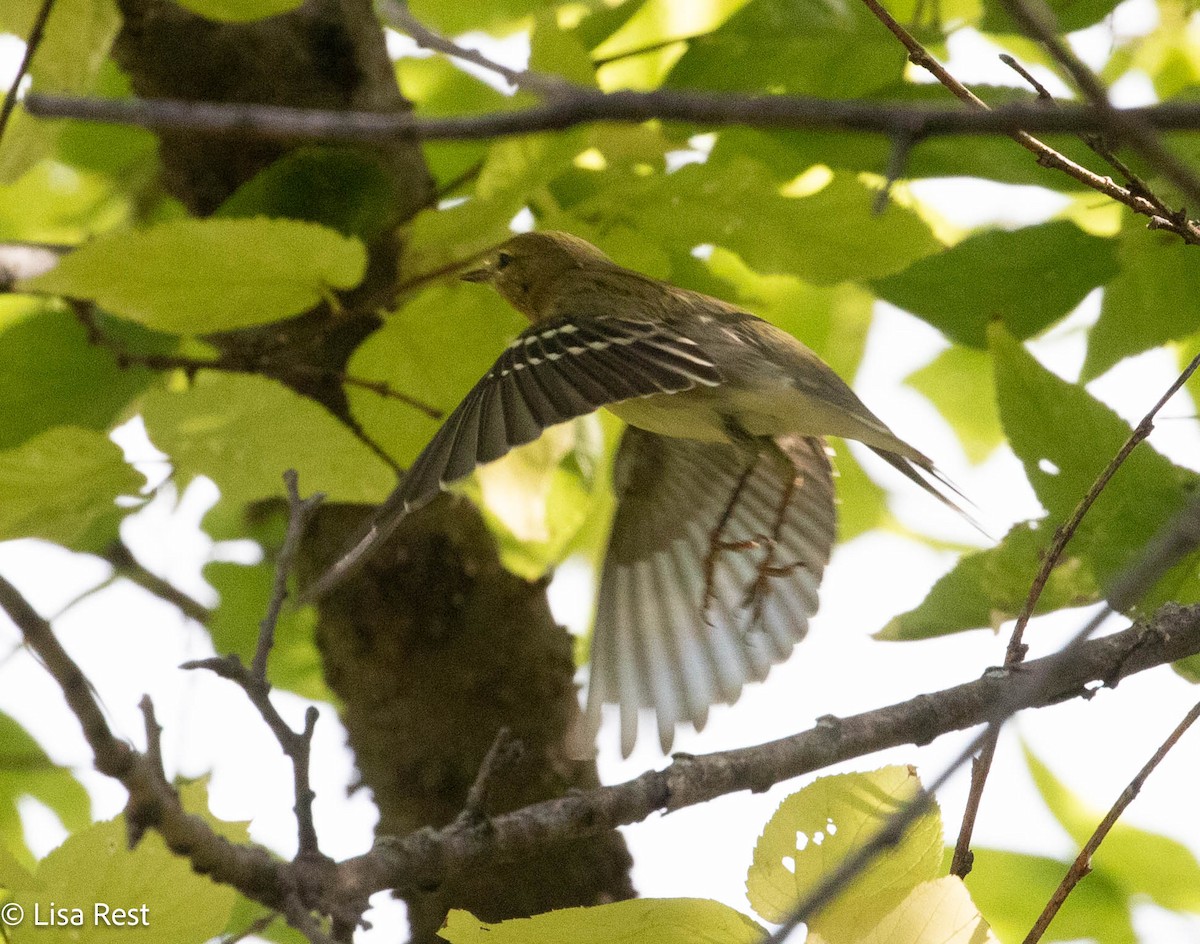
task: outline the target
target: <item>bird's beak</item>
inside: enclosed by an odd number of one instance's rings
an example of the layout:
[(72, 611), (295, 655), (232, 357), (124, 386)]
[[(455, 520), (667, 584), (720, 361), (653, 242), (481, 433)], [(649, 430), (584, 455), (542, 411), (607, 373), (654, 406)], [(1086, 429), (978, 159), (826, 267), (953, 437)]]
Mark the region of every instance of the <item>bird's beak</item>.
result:
[(480, 267), (463, 272), (460, 276), (460, 280), (468, 282), (487, 282), (491, 280), (493, 273), (490, 267), (485, 265)]

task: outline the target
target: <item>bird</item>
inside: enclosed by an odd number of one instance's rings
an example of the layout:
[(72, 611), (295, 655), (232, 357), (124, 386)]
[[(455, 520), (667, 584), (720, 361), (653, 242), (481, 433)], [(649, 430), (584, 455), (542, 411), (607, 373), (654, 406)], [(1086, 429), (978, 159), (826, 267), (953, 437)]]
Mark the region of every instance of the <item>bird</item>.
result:
[(628, 757), (637, 741), (641, 709), (654, 709), (662, 752), (668, 755), (679, 723), (703, 728), (712, 704), (736, 702), (746, 682), (763, 680), (772, 666), (788, 658), (817, 610), (819, 585), (836, 539), (836, 501), (827, 435), (859, 441), (945, 504), (968, 516), (944, 490), (961, 495), (925, 455), (895, 435), (830, 367), (792, 335), (735, 305), (622, 267), (588, 242), (565, 232), (533, 231), (515, 235), (487, 253), (460, 279), (490, 286), (530, 321), (442, 425), (346, 553), (301, 595), (309, 603), (330, 592), (368, 559), (405, 518), (449, 486), (557, 424), (606, 408), (627, 424), (612, 467), (616, 509), (599, 582), (586, 707), (569, 738), (569, 752), (584, 756), (595, 742), (604, 703), (619, 705), (621, 753)]

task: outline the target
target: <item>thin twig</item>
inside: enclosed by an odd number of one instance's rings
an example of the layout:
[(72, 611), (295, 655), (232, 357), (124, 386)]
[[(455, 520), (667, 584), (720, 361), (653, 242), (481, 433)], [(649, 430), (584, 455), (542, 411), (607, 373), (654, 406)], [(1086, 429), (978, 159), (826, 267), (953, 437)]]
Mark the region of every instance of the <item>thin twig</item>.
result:
[(260, 631), (254, 658), (250, 670), (253, 677), (261, 684), (266, 685), (267, 660), (274, 641), (276, 625), (287, 595), (287, 582), (304, 533), (310, 520), (325, 497), (323, 493), (318, 492), (306, 499), (301, 498), (298, 491), (298, 473), (293, 469), (288, 469), (283, 474), (288, 504), (288, 523), (283, 543), (278, 554), (271, 594), (266, 612), (260, 623)]
[[(181, 355), (131, 351), (124, 344), (108, 335), (100, 327), (91, 304), (83, 301), (68, 300), (77, 318), (86, 330), (88, 342), (111, 352), (120, 367), (141, 366), (154, 370), (182, 370), (190, 376), (204, 370), (261, 376), (272, 365), (262, 360), (249, 362), (227, 357), (204, 358)], [(410, 407), (433, 419), (443, 419), (444, 411), (393, 387), (386, 381), (361, 378), (340, 371), (289, 362), (280, 372), (310, 377), (367, 390), (385, 399), (393, 399)]]
[(1091, 858), (1125, 810), (1138, 795), (1150, 775), (1188, 729), (1200, 716), (1200, 703), (1196, 703), (1123, 791), (1083, 847), (1024, 940), (1023, 944), (1037, 944), (1069, 895), (1080, 881), (1091, 871)]
[[(1179, 215), (1179, 211), (1172, 210), (1154, 192), (1147, 183), (1121, 160), (1108, 145), (1103, 135), (1098, 132), (1080, 133), (1079, 138), (1095, 153), (1107, 162), (1125, 179), (1127, 188), (1133, 193), (1144, 197), (1156, 206), (1159, 212), (1164, 218), (1173, 219)], [(1000, 60), (1015, 71), (1029, 83), (1041, 100), (1058, 107), (1058, 102), (1044, 85), (1030, 72), (1010, 54), (1004, 53), (999, 56)]]
[(1050, 55), (1069, 75), (1085, 97), (1105, 115), (1110, 130), (1146, 159), (1180, 190), (1193, 206), (1200, 206), (1200, 180), (1189, 166), (1165, 146), (1154, 129), (1142, 121), (1114, 107), (1108, 97), (1108, 92), (1102, 81), (1074, 52), (1059, 34), (1057, 18), (1052, 9), (1042, 0), (1002, 0), (1002, 5), (1022, 29), (1046, 48)]
[(312, 705), (306, 711), (304, 728), (299, 732), (294, 731), (281, 716), (270, 697), (271, 687), (266, 676), (267, 661), (274, 641), (275, 627), (287, 594), (287, 582), (295, 556), (307, 525), (325, 495), (317, 493), (307, 499), (300, 499), (297, 472), (289, 469), (283, 475), (287, 491), (289, 515), (286, 535), (277, 559), (272, 591), (265, 615), (260, 623), (260, 631), (252, 666), (248, 669), (236, 654), (191, 661), (181, 667), (187, 669), (206, 669), (237, 684), (261, 715), (292, 764), (298, 836), (298, 859), (322, 859), (312, 816), (312, 806), (315, 796), (310, 786), (309, 769), (311, 743), (319, 712)]
[(415, 18), (403, 0), (381, 0), (380, 6), (389, 25), (413, 39), (420, 47), (476, 65), (500, 76), (513, 86), (525, 89), (547, 97), (558, 95), (570, 88), (570, 83), (557, 76), (536, 73), (529, 70), (514, 70), (499, 63), (477, 51), (466, 48), (441, 35)]
[[(1006, 132), (1018, 143), (1036, 156), (1040, 165), (1064, 172), (1076, 180), (1141, 214), (1147, 216), (1161, 228), (1170, 230), (1189, 243), (1200, 245), (1200, 226), (1189, 220), (1164, 217), (1154, 203), (1105, 177), (1098, 175), (1050, 147), (1024, 129), (1081, 131), (1098, 129), (1080, 127), (1049, 129), (1037, 122), (1011, 126)], [(943, 86), (977, 113), (996, 114), (1012, 106), (993, 109), (960, 82), (875, 0), (862, 0), (866, 6), (901, 43), (908, 50), (911, 61), (932, 74)], [(1104, 103), (1093, 102), (1089, 105), (1106, 119), (1105, 128), (1112, 127), (1112, 107), (1105, 99)], [(1066, 114), (1066, 108), (1046, 108), (1043, 102), (1034, 107), (1045, 116)], [(1136, 114), (1136, 110), (1128, 110), (1124, 113), (1129, 122), (1149, 126), (1150, 122)]]
[[(1056, 529), (1053, 540), (1045, 554), (1014, 627), (1007, 647), (1004, 666), (1012, 670), (1023, 662), (1027, 649), (1023, 641), (1023, 635), (1054, 568), (1058, 565), (1067, 545), (1077, 531), (1088, 512), (1136, 446), (1146, 439), (1154, 429), (1154, 420), (1158, 413), (1200, 367), (1200, 355), (1196, 355), (1135, 427), (1126, 441), (1098, 476), (1066, 522)], [(971, 785), (951, 865), (951, 874), (965, 876), (971, 868), (970, 845), (974, 824), (995, 752), (997, 731), (985, 743), (972, 769)]]
[(33, 58), (43, 39), (46, 24), (52, 10), (55, 0), (43, 0), (33, 22), (22, 59), (0, 109), (0, 142), (2, 139), (15, 108), (20, 86), (30, 67)]

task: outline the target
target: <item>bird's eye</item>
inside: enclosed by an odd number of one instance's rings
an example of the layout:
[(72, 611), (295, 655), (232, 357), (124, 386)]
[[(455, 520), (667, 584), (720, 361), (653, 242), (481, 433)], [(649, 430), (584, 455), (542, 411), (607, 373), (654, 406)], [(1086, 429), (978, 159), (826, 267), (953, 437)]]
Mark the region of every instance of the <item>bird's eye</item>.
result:
[(503, 252), (499, 252), (497, 259), (497, 270), (503, 270), (512, 262), (513, 258), (509, 253)]

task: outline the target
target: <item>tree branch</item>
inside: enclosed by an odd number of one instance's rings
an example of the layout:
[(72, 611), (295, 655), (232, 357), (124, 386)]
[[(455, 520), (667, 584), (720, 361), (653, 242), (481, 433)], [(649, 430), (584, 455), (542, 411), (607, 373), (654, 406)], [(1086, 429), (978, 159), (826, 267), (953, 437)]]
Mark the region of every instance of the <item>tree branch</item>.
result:
[(1023, 944), (1037, 944), (1069, 895), (1080, 881), (1091, 871), (1091, 858), (1126, 809), (1138, 795), (1149, 776), (1191, 726), (1200, 716), (1200, 703), (1196, 703), (1120, 795), (1083, 847), (1025, 939)]
[(21, 83), (28, 72), (34, 56), (43, 38), (46, 24), (54, 5), (54, 0), (44, 0), (35, 16), (26, 44), (24, 54), (8, 91), (0, 108), (0, 140), (2, 140), (15, 107)]
[[(1102, 110), (1088, 103), (1064, 104), (1054, 110), (1035, 100), (971, 111), (941, 106), (916, 106), (906, 102), (870, 102), (789, 95), (748, 95), (669, 89), (604, 92), (572, 84), (569, 95), (521, 110), (435, 118), (396, 113), (307, 109), (282, 106), (189, 101), (163, 98), (115, 99), (30, 92), (25, 101), (26, 111), (42, 118), (69, 118), (139, 126), (154, 130), (185, 130), (211, 135), (257, 138), (381, 142), (412, 135), (425, 140), (475, 140), (559, 130), (590, 122), (640, 122), (656, 119), (689, 122), (714, 127), (734, 125), (791, 130), (832, 130), (878, 134), (890, 137), (906, 134), (916, 139), (955, 135), (1011, 135), (1022, 130), (1069, 133), (1106, 130), (1110, 125)], [(1183, 100), (1118, 110), (1161, 131), (1200, 131), (1200, 102)]]
[[(1040, 707), (1094, 694), (1091, 684), (1099, 680), (1112, 687), (1126, 676), (1184, 657), (1200, 649), (1200, 605), (1184, 607), (1168, 603), (1147, 624), (1078, 645), (1064, 661), (1060, 653), (1030, 662), (1021, 673), (990, 673), (975, 681), (848, 718), (823, 721), (812, 729), (768, 744), (710, 755), (678, 757), (663, 771), (650, 771), (626, 783), (573, 794), (490, 819), (484, 831), (456, 823), (438, 832), (423, 830), (406, 837), (380, 840), (372, 852), (339, 865), (340, 880), (345, 891), (364, 896), (388, 888), (410, 891), (482, 862), (513, 861), (554, 841), (585, 836), (646, 819), (655, 812), (672, 812), (742, 790), (762, 792), (775, 784), (850, 759), (908, 743), (922, 745), (945, 733), (969, 728), (994, 718), (1001, 706)], [(1052, 666), (1051, 683), (1036, 691), (1025, 681), (1031, 672), (1042, 676)]]

